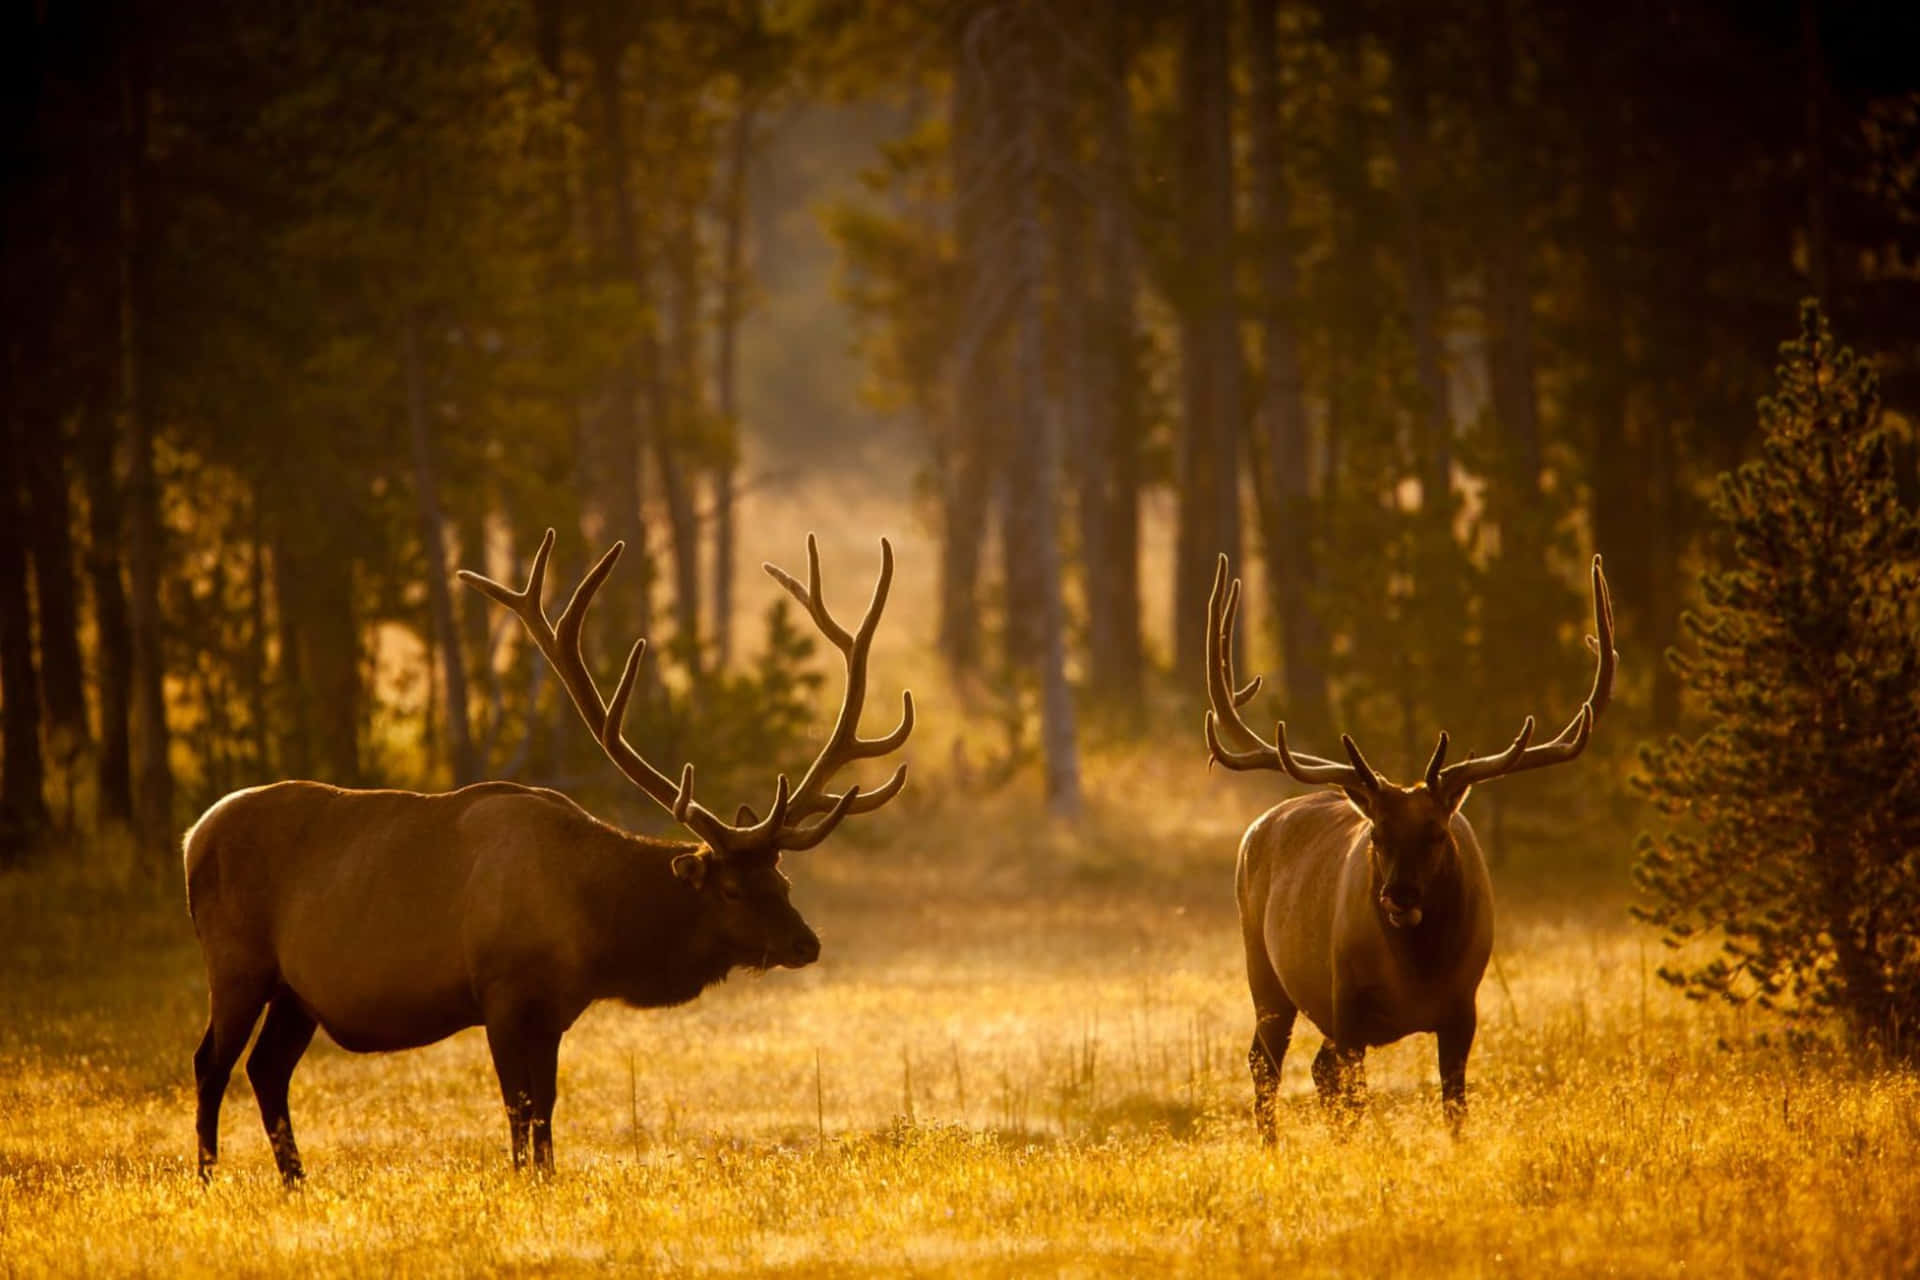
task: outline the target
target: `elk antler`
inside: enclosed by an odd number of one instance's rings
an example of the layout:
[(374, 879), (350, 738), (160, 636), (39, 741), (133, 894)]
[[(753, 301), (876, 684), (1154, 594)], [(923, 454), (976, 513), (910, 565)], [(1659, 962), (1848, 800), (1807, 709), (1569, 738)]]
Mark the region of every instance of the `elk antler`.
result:
[(818, 842), (845, 814), (870, 812), (889, 802), (903, 788), (908, 770), (903, 762), (879, 788), (861, 795), (856, 787), (837, 795), (826, 790), (834, 774), (848, 762), (887, 755), (903, 746), (916, 723), (912, 692), (902, 691), (903, 715), (896, 729), (876, 739), (860, 738), (857, 730), (866, 692), (868, 659), (875, 630), (889, 594), (894, 564), (890, 541), (881, 538), (882, 564), (867, 610), (851, 635), (834, 619), (823, 601), (817, 540), (811, 532), (807, 537), (808, 580), (804, 589), (794, 577), (768, 562), (762, 568), (806, 609), (820, 631), (845, 656), (846, 690), (832, 732), (794, 790), (788, 814), (795, 822), (823, 811), (829, 816), (811, 825), (789, 827), (781, 840), (784, 848), (801, 849)]
[[(625, 741), (621, 729), (647, 646), (644, 637), (633, 645), (611, 700), (605, 703), (580, 651), (585, 614), (625, 546), (617, 541), (583, 577), (556, 622), (549, 623), (542, 604), (546, 569), (555, 540), (554, 530), (548, 529), (532, 562), (526, 587), (518, 592), (471, 570), (460, 570), (458, 577), (514, 613), (567, 689), (579, 713), (619, 770), (717, 853), (727, 855), (778, 849), (802, 850), (819, 843), (850, 811), (872, 809), (898, 791), (904, 780), (904, 765), (882, 790), (884, 799), (863, 804), (857, 787), (796, 812), (787, 776), (778, 776), (773, 804), (766, 817), (756, 823), (743, 805), (740, 824), (729, 824), (693, 799), (694, 766), (684, 764), (677, 784), (649, 763)], [(802, 829), (789, 822), (825, 808), (825, 816)], [(886, 740), (897, 747), (912, 719), (909, 700), (909, 724)], [(878, 614), (877, 605), (862, 626), (869, 634)], [(877, 596), (883, 600), (886, 569)], [(806, 777), (812, 779), (818, 761)], [(861, 675), (864, 683), (864, 648)]]
[[(1372, 791), (1378, 784), (1378, 777), (1368, 765), (1351, 736), (1343, 735), (1341, 741), (1351, 763), (1343, 764), (1313, 756), (1295, 754), (1288, 749), (1284, 720), (1277, 724), (1275, 740), (1268, 744), (1246, 725), (1237, 711), (1258, 693), (1263, 679), (1257, 676), (1236, 692), (1232, 662), (1232, 637), (1241, 595), (1240, 579), (1229, 580), (1228, 558), (1223, 554), (1218, 558), (1215, 578), (1208, 602), (1207, 633), (1207, 684), (1210, 708), (1204, 725), (1211, 758), (1230, 769), (1241, 771), (1269, 769), (1283, 771), (1300, 782), (1312, 784), (1334, 784)], [(1233, 749), (1222, 744), (1223, 733), (1235, 740)]]
[[(1210, 708), (1206, 720), (1206, 736), (1212, 759), (1234, 770), (1277, 769), (1304, 783), (1374, 790), (1380, 783), (1349, 734), (1340, 738), (1350, 764), (1290, 752), (1284, 722), (1278, 723), (1274, 742), (1268, 743), (1246, 726), (1237, 710), (1255, 696), (1263, 682), (1257, 677), (1236, 691), (1232, 662), (1232, 640), (1242, 583), (1228, 579), (1228, 561), (1221, 555), (1207, 606), (1207, 684)], [(1456, 796), (1477, 782), (1573, 760), (1584, 750), (1595, 721), (1610, 702), (1616, 662), (1613, 608), (1600, 557), (1594, 556), (1591, 573), (1596, 633), (1586, 639), (1598, 658), (1590, 695), (1564, 730), (1550, 742), (1532, 746), (1535, 720), (1528, 716), (1512, 743), (1499, 753), (1442, 767), (1450, 739), (1442, 732), (1424, 775), (1429, 790)]]
[(1428, 772), (1428, 785), (1433, 791), (1457, 794), (1469, 786), (1498, 777), (1571, 761), (1583, 752), (1597, 717), (1609, 705), (1618, 653), (1613, 647), (1614, 619), (1610, 591), (1604, 577), (1601, 556), (1595, 555), (1590, 569), (1596, 633), (1586, 641), (1598, 656), (1594, 680), (1588, 697), (1562, 732), (1549, 742), (1529, 747), (1535, 723), (1530, 715), (1509, 747), (1496, 755), (1466, 760), (1440, 770), (1438, 764), (1445, 747), (1444, 735)]

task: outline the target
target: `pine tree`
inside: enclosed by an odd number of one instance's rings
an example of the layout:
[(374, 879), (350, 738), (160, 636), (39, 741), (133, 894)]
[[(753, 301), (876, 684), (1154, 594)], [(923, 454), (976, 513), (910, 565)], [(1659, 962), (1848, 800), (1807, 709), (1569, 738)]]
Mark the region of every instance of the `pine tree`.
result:
[(1873, 371), (1834, 339), (1816, 303), (1807, 302), (1799, 339), (1783, 345), (1775, 397), (1761, 401), (1762, 455), (1720, 479), (1710, 505), (1730, 542), (1731, 557), (1701, 580), (1703, 606), (1682, 621), (1695, 650), (1669, 659), (1708, 726), (1699, 738), (1646, 749), (1644, 785), (1669, 825), (1642, 839), (1636, 877), (1645, 899), (1637, 914), (1663, 929), (1670, 946), (1717, 933), (1722, 944), (1711, 958), (1660, 973), (1693, 996), (1755, 1002), (1800, 1018), (1838, 1017), (1856, 1047), (1875, 1047), (1909, 1061), (1920, 1059), (1920, 516), (1902, 504)]

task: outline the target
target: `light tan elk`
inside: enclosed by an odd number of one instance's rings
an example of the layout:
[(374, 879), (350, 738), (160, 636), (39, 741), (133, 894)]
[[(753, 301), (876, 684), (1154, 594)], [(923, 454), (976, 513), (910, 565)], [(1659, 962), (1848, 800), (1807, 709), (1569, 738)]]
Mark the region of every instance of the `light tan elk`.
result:
[(211, 1017), (195, 1058), (201, 1176), (216, 1160), (219, 1111), (229, 1077), (263, 1008), (267, 1015), (246, 1066), (281, 1175), (291, 1185), (303, 1176), (288, 1113), (288, 1081), (318, 1026), (351, 1052), (380, 1052), (424, 1046), (471, 1026), (483, 1025), (508, 1114), (513, 1164), (551, 1170), (557, 1054), (562, 1035), (591, 1002), (605, 998), (653, 1008), (688, 1002), (736, 968), (802, 967), (818, 959), (821, 943), (791, 903), (778, 856), (816, 846), (849, 815), (874, 810), (898, 795), (907, 777), (904, 763), (876, 790), (828, 790), (835, 772), (848, 763), (897, 751), (914, 727), (910, 693), (897, 728), (878, 739), (858, 736), (871, 642), (889, 592), (894, 558), (883, 538), (882, 565), (866, 615), (851, 634), (831, 616), (822, 600), (817, 547), (809, 536), (807, 585), (768, 564), (767, 571), (801, 603), (845, 659), (846, 687), (836, 724), (797, 786), (780, 774), (770, 811), (758, 822), (744, 806), (733, 826), (693, 799), (693, 764), (674, 782), (650, 765), (621, 735), (645, 645), (635, 643), (611, 700), (604, 703), (579, 647), (587, 610), (623, 548), (616, 543), (586, 575), (555, 623), (546, 618), (541, 599), (554, 533), (548, 530), (520, 592), (464, 570), (461, 578), (514, 613), (559, 675), (586, 724), (622, 773), (698, 838), (695, 843), (631, 834), (602, 823), (554, 790), (490, 781), (445, 794), (353, 790), (294, 780), (238, 792), (218, 801), (185, 836), (188, 904), (207, 964)]
[(1535, 721), (1529, 716), (1506, 751), (1445, 766), (1449, 736), (1443, 731), (1421, 780), (1402, 788), (1370, 768), (1350, 734), (1341, 738), (1347, 764), (1291, 752), (1283, 721), (1270, 744), (1248, 728), (1238, 712), (1260, 690), (1261, 679), (1236, 689), (1230, 654), (1241, 589), (1222, 555), (1208, 605), (1206, 736), (1212, 759), (1233, 770), (1278, 770), (1303, 783), (1340, 789), (1287, 799), (1253, 822), (1240, 843), (1236, 884), (1249, 984), (1257, 1021), (1249, 1056), (1257, 1123), (1264, 1141), (1275, 1139), (1274, 1099), (1296, 1015), (1304, 1013), (1326, 1038), (1311, 1067), (1318, 1094), (1336, 1114), (1352, 1114), (1364, 1089), (1364, 1051), (1420, 1032), (1437, 1032), (1443, 1110), (1456, 1131), (1465, 1115), (1465, 1068), (1476, 1030), (1476, 992), (1493, 946), (1494, 902), (1484, 858), (1461, 807), (1474, 784), (1575, 759), (1585, 748), (1595, 720), (1609, 703), (1615, 666), (1612, 606), (1598, 555), (1591, 566), (1597, 667), (1589, 698), (1555, 740), (1531, 747)]

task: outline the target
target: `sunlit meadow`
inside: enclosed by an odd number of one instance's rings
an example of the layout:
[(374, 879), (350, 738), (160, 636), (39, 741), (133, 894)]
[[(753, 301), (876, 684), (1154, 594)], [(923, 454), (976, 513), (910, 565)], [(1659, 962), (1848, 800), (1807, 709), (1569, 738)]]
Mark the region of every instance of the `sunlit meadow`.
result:
[(205, 987), (185, 911), (173, 894), (102, 871), (29, 873), (0, 883), (0, 1068), (0, 1259), (7, 1274), (186, 1272), (389, 1274), (600, 1270), (726, 1273), (1513, 1273), (1901, 1275), (1920, 1265), (1920, 1084), (1788, 1050), (1760, 1024), (1680, 1001), (1651, 976), (1656, 951), (1594, 872), (1545, 888), (1540, 855), (1511, 875), (1495, 970), (1482, 988), (1469, 1134), (1456, 1143), (1441, 1124), (1430, 1037), (1372, 1054), (1368, 1116), (1344, 1137), (1322, 1119), (1305, 1071), (1318, 1037), (1303, 1023), (1285, 1069), (1280, 1145), (1262, 1150), (1250, 1128), (1244, 1056), (1250, 1030), (1230, 898), (1233, 828), (1262, 798), (1244, 779), (1164, 783), (1191, 759), (1092, 761), (1110, 803), (1073, 836), (1049, 830), (1018, 790), (980, 804), (949, 792), (935, 769), (898, 813), (795, 863), (798, 896), (828, 944), (817, 968), (733, 980), (675, 1012), (595, 1007), (563, 1044), (555, 1180), (515, 1177), (482, 1034), (473, 1030), (426, 1051), (364, 1058), (318, 1042), (294, 1079), (294, 1113), (310, 1176), (303, 1192), (282, 1192), (242, 1073), (235, 1072), (218, 1177), (203, 1188), (193, 1167), (190, 1057), (203, 1017)]
[(1253, 1137), (1245, 1059), (1251, 1028), (1230, 889), (1240, 827), (1283, 792), (1274, 779), (1205, 771), (1199, 742), (1088, 758), (1089, 817), (1072, 831), (1050, 825), (1027, 781), (982, 794), (996, 744), (988, 713), (964, 719), (912, 641), (928, 595), (925, 539), (902, 513), (818, 492), (758, 509), (750, 556), (795, 559), (806, 527), (820, 527), (832, 598), (862, 594), (876, 554), (867, 532), (889, 531), (902, 553), (897, 628), (882, 630), (875, 707), (906, 682), (922, 692), (913, 787), (888, 811), (791, 860), (798, 902), (826, 941), (817, 967), (735, 978), (679, 1011), (594, 1007), (562, 1044), (555, 1180), (515, 1177), (483, 1034), (471, 1030), (431, 1049), (389, 1056), (351, 1056), (319, 1038), (293, 1080), (293, 1116), (310, 1177), (302, 1192), (282, 1192), (241, 1070), (224, 1111), (222, 1162), (210, 1187), (195, 1176), (190, 1061), (205, 1015), (205, 981), (178, 885), (129, 871), (124, 851), (102, 846), (0, 883), (0, 1269), (9, 1274), (672, 1272), (806, 1275), (1106, 1273), (1900, 1275), (1920, 1269), (1920, 1082), (1788, 1047), (1776, 1026), (1681, 1000), (1655, 978), (1660, 944), (1628, 919), (1620, 851), (1632, 833), (1568, 771), (1541, 819), (1516, 821), (1514, 865), (1498, 871), (1503, 913), (1494, 967), (1482, 988), (1467, 1137), (1456, 1143), (1442, 1124), (1430, 1036), (1369, 1055), (1370, 1109), (1350, 1134), (1323, 1119), (1306, 1072), (1319, 1038), (1303, 1019), (1284, 1071), (1280, 1144), (1264, 1150)]

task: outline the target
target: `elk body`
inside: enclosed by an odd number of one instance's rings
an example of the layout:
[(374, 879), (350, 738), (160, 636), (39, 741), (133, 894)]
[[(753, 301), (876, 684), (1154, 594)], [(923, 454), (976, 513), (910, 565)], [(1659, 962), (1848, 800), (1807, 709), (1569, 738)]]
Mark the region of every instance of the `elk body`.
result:
[(1304, 1013), (1325, 1038), (1311, 1068), (1316, 1090), (1333, 1111), (1351, 1114), (1364, 1090), (1364, 1051), (1419, 1033), (1436, 1033), (1443, 1108), (1456, 1129), (1465, 1116), (1465, 1070), (1477, 1026), (1476, 993), (1493, 947), (1494, 900), (1485, 861), (1462, 807), (1473, 784), (1574, 759), (1610, 699), (1615, 660), (1611, 600), (1597, 555), (1591, 570), (1598, 665), (1589, 697), (1560, 736), (1535, 746), (1531, 716), (1508, 748), (1495, 755), (1445, 764), (1449, 736), (1443, 731), (1421, 781), (1395, 786), (1368, 765), (1350, 734), (1342, 737), (1346, 763), (1291, 752), (1283, 722), (1269, 743), (1246, 726), (1238, 711), (1260, 690), (1260, 678), (1236, 689), (1232, 667), (1232, 633), (1241, 590), (1222, 556), (1209, 602), (1206, 734), (1212, 760), (1234, 770), (1276, 770), (1309, 785), (1338, 788), (1282, 801), (1250, 825), (1239, 846), (1236, 892), (1256, 1028), (1249, 1054), (1257, 1123), (1264, 1141), (1275, 1139), (1274, 1099), (1296, 1016)]
[(898, 728), (878, 739), (858, 737), (870, 644), (888, 594), (893, 564), (889, 544), (867, 613), (851, 634), (834, 620), (822, 602), (817, 547), (810, 536), (808, 585), (766, 565), (846, 658), (846, 690), (834, 730), (796, 786), (781, 774), (764, 820), (743, 807), (736, 824), (726, 824), (693, 798), (693, 766), (672, 782), (626, 743), (620, 730), (646, 644), (635, 644), (611, 701), (604, 703), (579, 650), (584, 615), (622, 548), (616, 543), (587, 575), (552, 625), (540, 605), (554, 535), (549, 529), (520, 592), (463, 570), (465, 581), (514, 612), (560, 676), (588, 727), (624, 774), (698, 837), (693, 842), (631, 834), (603, 823), (557, 792), (509, 782), (485, 782), (446, 794), (351, 790), (293, 780), (234, 793), (213, 805), (185, 837), (188, 904), (209, 972), (210, 1017), (195, 1058), (200, 1169), (205, 1178), (217, 1157), (219, 1112), (229, 1076), (263, 1010), (266, 1016), (246, 1065), (281, 1175), (291, 1185), (303, 1176), (288, 1113), (288, 1081), (318, 1028), (351, 1052), (382, 1052), (424, 1046), (470, 1026), (483, 1026), (508, 1114), (513, 1162), (550, 1170), (558, 1045), (563, 1034), (592, 1001), (612, 998), (645, 1008), (685, 1003), (736, 968), (802, 967), (819, 958), (820, 942), (791, 903), (779, 853), (814, 847), (848, 815), (878, 809), (902, 789), (905, 765), (873, 792), (828, 790), (834, 772), (851, 761), (889, 754), (903, 745), (914, 724), (910, 693)]

